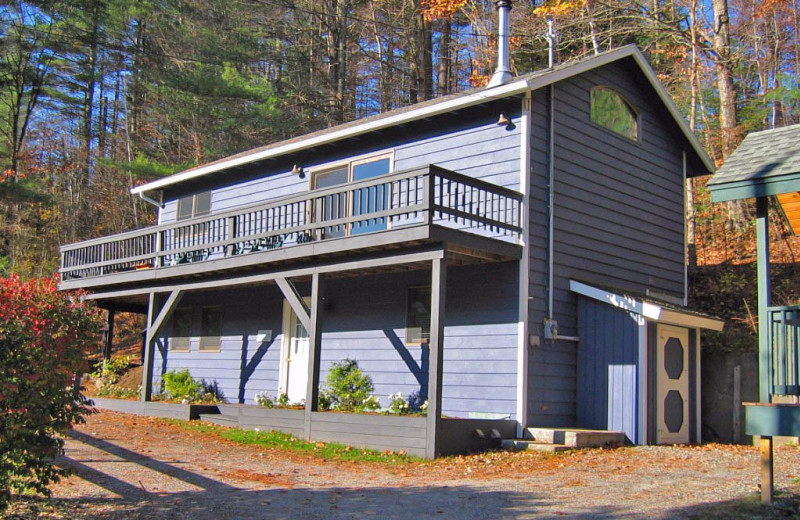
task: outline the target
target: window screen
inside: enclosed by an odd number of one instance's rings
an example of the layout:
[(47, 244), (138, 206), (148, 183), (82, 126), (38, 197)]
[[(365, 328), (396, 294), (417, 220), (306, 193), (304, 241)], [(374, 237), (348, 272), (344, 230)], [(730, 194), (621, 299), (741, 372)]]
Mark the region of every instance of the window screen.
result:
[(635, 111), (621, 95), (612, 89), (605, 87), (596, 87), (591, 90), (591, 117), (592, 121), (634, 141), (638, 140), (638, 119)]
[(220, 351), (220, 339), (222, 327), (223, 315), (221, 307), (204, 307), (201, 311), (201, 334), (199, 348), (200, 351)]
[(178, 198), (176, 220), (183, 220), (199, 216), (208, 215), (211, 211), (211, 191), (206, 191), (197, 194), (184, 197)]
[(179, 308), (172, 314), (172, 331), (169, 346), (170, 351), (190, 351), (190, 341), (193, 312), (192, 308)]
[(406, 344), (425, 344), (429, 343), (430, 337), (430, 313), (431, 288), (429, 287), (413, 287), (408, 289), (406, 316)]

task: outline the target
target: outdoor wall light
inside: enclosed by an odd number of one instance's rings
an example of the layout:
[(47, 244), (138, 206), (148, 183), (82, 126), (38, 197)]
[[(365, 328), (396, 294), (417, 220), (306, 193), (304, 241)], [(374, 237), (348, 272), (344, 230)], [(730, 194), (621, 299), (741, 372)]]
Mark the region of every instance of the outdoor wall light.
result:
[(299, 179), (303, 179), (305, 178), (305, 174), (304, 169), (300, 166), (296, 164), (295, 164), (293, 168), (290, 173), (298, 175)]

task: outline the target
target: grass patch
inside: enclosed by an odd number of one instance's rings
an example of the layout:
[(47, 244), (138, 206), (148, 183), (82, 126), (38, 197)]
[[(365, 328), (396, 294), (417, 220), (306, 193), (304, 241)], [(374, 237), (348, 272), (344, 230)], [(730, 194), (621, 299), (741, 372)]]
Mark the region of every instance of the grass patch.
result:
[(218, 435), (224, 439), (243, 445), (255, 445), (313, 456), (321, 459), (360, 462), (367, 462), (389, 464), (404, 464), (423, 461), (424, 459), (401, 452), (382, 451), (362, 448), (357, 448), (337, 443), (325, 442), (310, 442), (299, 439), (292, 435), (287, 433), (272, 431), (244, 430), (236, 428), (226, 428), (211, 424), (198, 421), (184, 421), (173, 419), (164, 419), (169, 423), (177, 425), (186, 430), (204, 433), (212, 433)]

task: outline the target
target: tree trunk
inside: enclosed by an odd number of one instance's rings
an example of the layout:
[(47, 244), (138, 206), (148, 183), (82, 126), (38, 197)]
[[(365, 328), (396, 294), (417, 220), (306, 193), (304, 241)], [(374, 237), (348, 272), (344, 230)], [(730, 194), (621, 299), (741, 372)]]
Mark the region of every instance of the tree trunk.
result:
[(451, 93), (451, 71), (452, 67), (451, 62), (451, 18), (447, 17), (440, 20), (441, 26), (440, 35), (439, 53), (437, 59), (437, 88), (439, 97)]
[(717, 74), (717, 84), (720, 97), (720, 124), (723, 154), (726, 158), (738, 145), (738, 138), (736, 132), (737, 124), (736, 101), (736, 92), (733, 77), (733, 62), (730, 44), (730, 24), (728, 4), (727, 0), (712, 0), (714, 13), (715, 27), (713, 39), (713, 50), (716, 55), (715, 66)]

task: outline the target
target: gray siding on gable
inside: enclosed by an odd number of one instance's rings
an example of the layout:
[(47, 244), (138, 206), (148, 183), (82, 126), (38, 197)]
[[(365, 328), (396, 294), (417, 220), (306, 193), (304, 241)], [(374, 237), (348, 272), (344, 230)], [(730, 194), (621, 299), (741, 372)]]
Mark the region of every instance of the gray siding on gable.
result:
[[(514, 415), (516, 396), (517, 316), (518, 283), (516, 262), (483, 266), (451, 268), (449, 273), (445, 322), (443, 413), (449, 416), (509, 417)], [(196, 326), (188, 353), (157, 351), (154, 371), (156, 382), (166, 370), (188, 368), (194, 378), (217, 382), (228, 401), (252, 404), (255, 393), (264, 391), (277, 396), (280, 362), (283, 297), (273, 285), (265, 285), (242, 290), (186, 295), (180, 305), (196, 307)], [(427, 391), (428, 346), (406, 346), (404, 342), (407, 287), (430, 285), (430, 271), (416, 271), (405, 274), (390, 274), (327, 280), (324, 294), (330, 306), (322, 315), (321, 380), (323, 384), (331, 363), (347, 358), (356, 360), (363, 371), (373, 379), (376, 394), (387, 407), (389, 393), (402, 392), (405, 397)], [(221, 305), (226, 308), (220, 352), (198, 352), (199, 308), (204, 305)], [(259, 329), (273, 329), (273, 340), (262, 345), (256, 344), (255, 337)], [(301, 284), (298, 289), (303, 295), (309, 291)], [(171, 332), (168, 324), (164, 334)]]
[[(632, 72), (620, 63), (559, 84), (556, 89), (556, 243), (557, 259), (562, 275), (592, 283), (644, 293), (650, 291), (669, 294), (682, 298), (684, 291), (684, 223), (682, 154), (669, 130), (649, 107), (657, 106), (651, 90), (639, 87)], [(589, 90), (596, 85), (610, 85), (619, 90), (641, 113), (641, 143), (635, 143), (589, 121)]]
[(604, 303), (579, 296), (580, 347), (578, 351), (577, 382), (577, 425), (584, 428), (605, 430), (624, 431), (631, 443), (639, 442), (638, 422), (639, 412), (638, 404), (639, 327), (635, 318), (625, 311)]
[[(677, 128), (640, 71), (626, 61), (611, 64), (558, 83), (555, 87), (554, 271), (553, 318), (557, 320), (560, 335), (577, 336), (577, 296), (569, 291), (569, 280), (574, 279), (593, 285), (656, 295), (665, 294), (680, 298), (684, 295), (684, 210), (682, 138), (677, 137)], [(530, 272), (529, 294), (532, 298), (529, 312), (530, 334), (542, 336), (542, 324), (547, 315), (547, 215), (547, 200), (549, 133), (549, 91), (545, 88), (533, 92), (533, 129), (531, 145)], [(528, 424), (539, 426), (567, 426), (576, 424), (576, 405), (578, 345), (571, 341), (543, 342), (530, 352)], [(621, 92), (640, 114), (641, 141), (636, 143), (590, 121), (590, 89), (598, 85), (610, 86)]]

